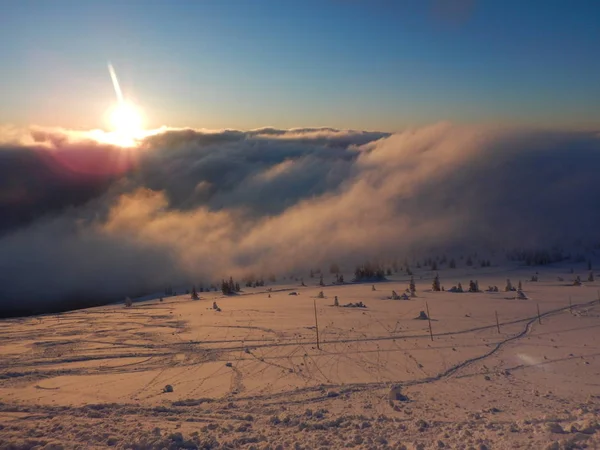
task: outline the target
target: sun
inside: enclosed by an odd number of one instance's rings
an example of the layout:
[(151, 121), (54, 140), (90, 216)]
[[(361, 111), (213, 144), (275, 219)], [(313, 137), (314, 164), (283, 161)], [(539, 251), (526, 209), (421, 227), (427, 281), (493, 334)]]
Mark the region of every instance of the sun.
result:
[(113, 130), (119, 134), (128, 135), (132, 137), (138, 134), (142, 129), (143, 122), (141, 114), (137, 108), (131, 104), (126, 102), (122, 102), (115, 107), (110, 114), (110, 123)]
[(117, 145), (124, 147), (130, 147), (135, 145), (138, 140), (142, 138), (144, 134), (143, 121), (143, 116), (140, 110), (132, 103), (125, 101), (121, 101), (108, 111), (108, 121), (111, 130), (107, 135), (110, 141)]

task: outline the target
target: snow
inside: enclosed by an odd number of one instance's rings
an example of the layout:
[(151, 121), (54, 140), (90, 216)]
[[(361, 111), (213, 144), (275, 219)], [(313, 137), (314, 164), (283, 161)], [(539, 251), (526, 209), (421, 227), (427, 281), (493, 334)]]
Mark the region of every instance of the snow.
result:
[[(566, 266), (538, 267), (539, 282), (529, 282), (532, 268), (502, 267), (438, 270), (441, 284), (454, 285), (477, 279), (480, 286), (504, 285), (508, 277), (515, 286), (520, 278), (531, 301), (522, 301), (504, 292), (455, 293), (430, 291), (433, 272), (415, 271), (416, 297), (390, 302), (389, 291), (403, 292), (411, 277), (399, 274), (371, 287), (373, 283), (318, 286), (318, 279), (308, 279), (306, 287), (281, 282), (276, 286), (243, 289), (242, 295), (226, 297), (217, 292), (202, 292), (200, 301), (192, 301), (188, 295), (136, 301), (128, 308), (121, 304), (59, 314), (0, 321), (0, 448), (218, 448), (399, 448), (574, 448), (599, 446), (600, 307), (598, 293), (600, 283), (586, 282), (578, 288), (557, 279), (575, 279)], [(428, 308), (434, 339), (429, 336), (429, 320), (413, 320)], [(363, 302), (367, 308), (333, 307), (335, 295), (341, 305)], [(320, 348), (316, 346), (314, 302), (317, 306)]]

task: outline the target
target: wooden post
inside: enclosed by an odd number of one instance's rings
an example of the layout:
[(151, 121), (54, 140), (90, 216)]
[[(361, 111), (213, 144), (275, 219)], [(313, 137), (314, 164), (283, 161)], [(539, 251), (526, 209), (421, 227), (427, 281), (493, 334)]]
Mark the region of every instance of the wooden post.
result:
[(497, 330), (499, 334), (501, 333), (500, 328), (499, 322), (498, 315), (497, 311), (495, 311), (495, 316), (497, 328)]
[(430, 314), (428, 306), (428, 304), (426, 301), (426, 309), (428, 320), (429, 329), (431, 341), (433, 341), (433, 337), (431, 319)]
[(317, 315), (316, 300), (314, 300), (314, 310), (315, 318), (316, 336), (316, 341), (317, 349), (319, 349), (320, 351), (319, 332)]
[(538, 321), (540, 325), (542, 324), (541, 319), (540, 311), (539, 307), (539, 303), (536, 303), (537, 309)]

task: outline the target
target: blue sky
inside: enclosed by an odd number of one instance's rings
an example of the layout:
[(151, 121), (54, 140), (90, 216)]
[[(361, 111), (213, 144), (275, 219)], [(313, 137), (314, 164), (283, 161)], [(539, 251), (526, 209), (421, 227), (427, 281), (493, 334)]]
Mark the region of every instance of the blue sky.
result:
[(0, 100), (0, 123), (31, 124), (77, 128), (103, 127), (106, 110), (116, 102), (106, 63), (113, 62), (125, 94), (144, 110), (147, 126), (188, 126), (210, 128), (231, 128), (329, 126), (392, 131), (409, 126), (444, 120), (459, 122), (578, 127), (598, 126), (600, 113), (600, 1), (568, 0), (367, 0), (164, 0), (35, 0), (0, 0)]

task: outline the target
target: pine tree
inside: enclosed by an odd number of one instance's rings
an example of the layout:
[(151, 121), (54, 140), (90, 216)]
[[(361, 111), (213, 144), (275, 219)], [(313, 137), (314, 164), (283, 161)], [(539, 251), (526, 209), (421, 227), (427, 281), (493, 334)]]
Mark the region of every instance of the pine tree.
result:
[(229, 294), (229, 287), (228, 283), (225, 282), (225, 280), (222, 280), (221, 285), (221, 290), (224, 296)]
[(191, 295), (191, 299), (196, 300), (200, 299), (199, 298), (197, 291), (195, 286), (192, 287)]
[(472, 280), (471, 279), (469, 283), (469, 287), (468, 292), (474, 293), (472, 292), (477, 292), (477, 288), (475, 282)]
[(461, 283), (459, 282), (457, 287), (457, 291), (460, 292), (464, 292), (463, 288)]
[(416, 291), (416, 288), (414, 278), (415, 277), (411, 276), (410, 284), (409, 285), (409, 289), (411, 292), (411, 293)]
[(518, 285), (518, 289), (519, 291), (522, 290), (522, 284), (521, 280), (519, 280)]
[(507, 279), (507, 282), (505, 288), (505, 292), (508, 292), (513, 290), (513, 289), (510, 279)]
[(439, 274), (436, 274), (436, 275), (432, 283), (432, 290), (436, 292), (438, 292), (441, 290), (440, 285)]
[(588, 278), (588, 282), (594, 282), (594, 276), (593, 272), (590, 272)]

